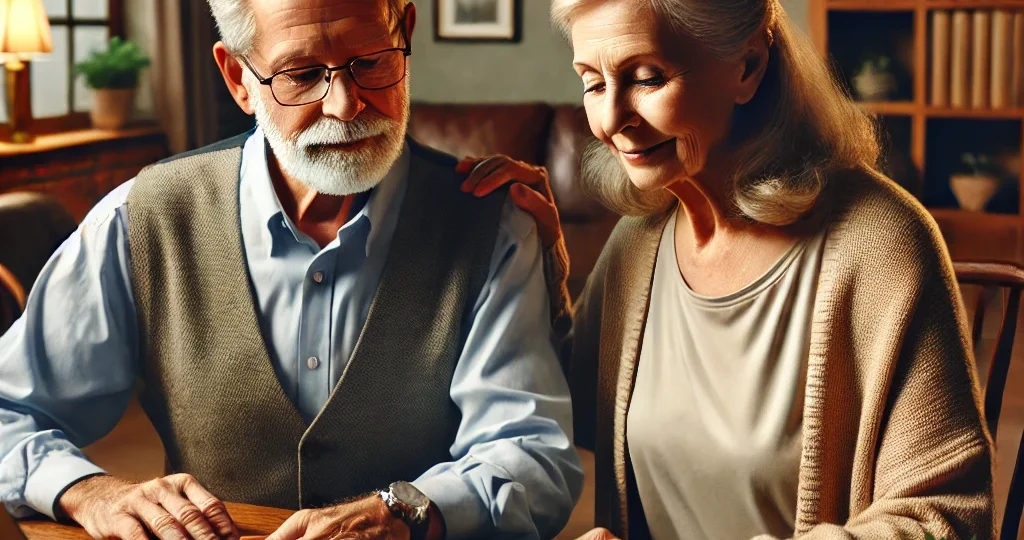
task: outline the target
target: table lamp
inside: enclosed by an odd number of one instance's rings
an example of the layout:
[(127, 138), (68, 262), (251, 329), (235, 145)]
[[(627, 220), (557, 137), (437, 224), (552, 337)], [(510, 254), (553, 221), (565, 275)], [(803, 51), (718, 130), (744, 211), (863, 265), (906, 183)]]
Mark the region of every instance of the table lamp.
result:
[(29, 73), (27, 61), (40, 53), (48, 53), (52, 51), (52, 41), (49, 21), (41, 0), (0, 0), (0, 60), (5, 61), (6, 77), (6, 104), (11, 130), (11, 141), (17, 143), (30, 143), (35, 138), (27, 131), (31, 118), (31, 102)]

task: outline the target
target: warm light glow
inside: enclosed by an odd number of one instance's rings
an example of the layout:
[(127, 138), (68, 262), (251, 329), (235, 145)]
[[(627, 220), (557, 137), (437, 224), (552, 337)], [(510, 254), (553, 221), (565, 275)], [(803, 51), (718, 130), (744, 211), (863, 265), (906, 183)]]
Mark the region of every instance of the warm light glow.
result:
[(41, 0), (0, 0), (0, 56), (12, 57), (26, 59), (34, 53), (48, 53), (52, 51), (52, 42), (49, 21)]

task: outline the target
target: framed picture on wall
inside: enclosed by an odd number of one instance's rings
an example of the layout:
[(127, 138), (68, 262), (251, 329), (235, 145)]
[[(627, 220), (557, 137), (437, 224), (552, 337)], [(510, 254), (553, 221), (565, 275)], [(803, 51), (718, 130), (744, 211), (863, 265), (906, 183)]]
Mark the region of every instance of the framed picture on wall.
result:
[(520, 41), (521, 23), (521, 0), (434, 0), (435, 41), (459, 41), (478, 42), (491, 41), (516, 42)]

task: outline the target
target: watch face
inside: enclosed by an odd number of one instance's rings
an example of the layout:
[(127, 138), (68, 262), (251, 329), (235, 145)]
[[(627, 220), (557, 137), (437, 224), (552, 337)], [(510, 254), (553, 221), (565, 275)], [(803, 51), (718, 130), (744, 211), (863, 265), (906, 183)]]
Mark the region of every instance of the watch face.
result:
[(412, 485), (406, 482), (396, 482), (392, 487), (392, 492), (400, 501), (413, 508), (420, 508), (429, 505), (429, 499), (421, 492)]

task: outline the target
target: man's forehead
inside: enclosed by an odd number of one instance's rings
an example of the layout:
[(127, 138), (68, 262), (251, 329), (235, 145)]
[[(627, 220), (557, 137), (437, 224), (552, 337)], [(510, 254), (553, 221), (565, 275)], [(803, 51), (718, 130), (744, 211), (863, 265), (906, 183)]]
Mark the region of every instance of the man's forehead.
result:
[(258, 33), (269, 37), (275, 42), (282, 40), (313, 38), (315, 34), (329, 34), (332, 41), (340, 41), (339, 45), (352, 48), (362, 47), (387, 38), (390, 30), (386, 24), (387, 3), (383, 0), (253, 0)]

